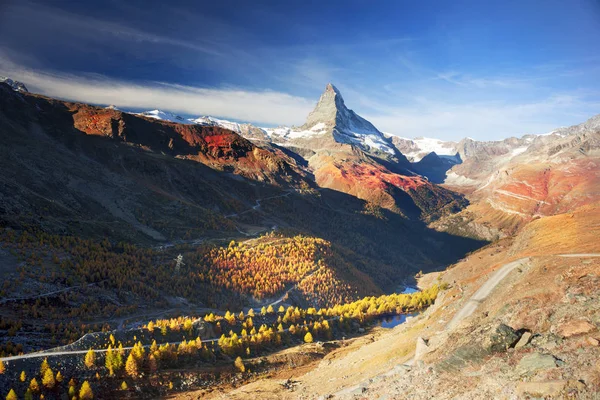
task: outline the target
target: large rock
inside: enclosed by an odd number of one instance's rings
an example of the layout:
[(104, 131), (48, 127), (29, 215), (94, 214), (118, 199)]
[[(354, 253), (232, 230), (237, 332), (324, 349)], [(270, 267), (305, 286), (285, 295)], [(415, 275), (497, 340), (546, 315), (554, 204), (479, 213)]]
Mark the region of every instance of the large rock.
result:
[(523, 347), (527, 345), (531, 339), (532, 335), (531, 332), (525, 332), (518, 341), (515, 346), (515, 349), (518, 349)]
[(580, 335), (592, 332), (598, 329), (596, 326), (588, 321), (584, 320), (572, 320), (566, 322), (559, 326), (556, 332), (558, 335), (564, 338)]
[(492, 352), (501, 352), (505, 351), (509, 348), (513, 347), (519, 340), (521, 336), (519, 333), (512, 328), (504, 324), (500, 324), (495, 328), (489, 336), (484, 342), (484, 348)]
[(558, 361), (554, 356), (546, 354), (536, 353), (532, 353), (524, 356), (519, 363), (518, 368), (521, 372), (526, 373), (530, 373), (539, 370), (554, 368), (558, 366), (557, 361)]
[(421, 337), (418, 337), (416, 347), (414, 359), (416, 360), (420, 360), (423, 356), (431, 351), (429, 347), (428, 342), (427, 340)]

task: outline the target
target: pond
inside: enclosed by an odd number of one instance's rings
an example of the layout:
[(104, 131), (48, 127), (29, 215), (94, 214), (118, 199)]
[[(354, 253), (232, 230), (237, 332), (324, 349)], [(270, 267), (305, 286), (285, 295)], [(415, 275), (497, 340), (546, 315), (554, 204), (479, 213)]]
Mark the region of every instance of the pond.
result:
[(405, 286), (403, 290), (402, 289), (401, 294), (410, 294), (418, 292), (419, 290), (418, 288), (410, 286)]
[(387, 328), (389, 329), (399, 325), (405, 322), (408, 316), (409, 317), (413, 317), (419, 314), (417, 313), (411, 313), (409, 314), (402, 314), (391, 316), (384, 317), (380, 319), (377, 323), (377, 325), (382, 327), (383, 328)]

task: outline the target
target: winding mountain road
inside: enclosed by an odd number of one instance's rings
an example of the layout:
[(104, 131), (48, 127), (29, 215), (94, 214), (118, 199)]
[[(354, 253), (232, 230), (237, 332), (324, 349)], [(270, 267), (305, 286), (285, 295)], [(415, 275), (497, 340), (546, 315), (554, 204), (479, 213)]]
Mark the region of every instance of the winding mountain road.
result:
[[(530, 256), (505, 264), (492, 274), (492, 275), (477, 291), (455, 315), (445, 328), (446, 332), (456, 327), (462, 321), (473, 313), (477, 308), (491, 293), (495, 287), (515, 269), (526, 264), (530, 261)], [(368, 385), (368, 381), (364, 381), (357, 384), (343, 388), (334, 393), (334, 397), (339, 398), (349, 395), (353, 398), (356, 393)], [(413, 365), (415, 361), (414, 355), (410, 360), (393, 368), (378, 376), (390, 376), (399, 373), (404, 373)], [(575, 253), (571, 254), (558, 254), (557, 257), (577, 258), (600, 257), (600, 253)], [(377, 376), (369, 379), (371, 380), (376, 379)]]
[(459, 324), (463, 320), (472, 314), (483, 300), (485, 300), (496, 286), (514, 269), (528, 262), (530, 258), (523, 258), (504, 265), (493, 274), (477, 291), (455, 315), (446, 327), (446, 330), (450, 330)]
[(296, 191), (297, 190), (288, 190), (285, 194), (268, 197), (256, 200), (256, 204), (250, 208), (244, 211), (238, 213), (234, 213), (226, 216), (223, 218), (227, 218), (236, 217), (243, 214), (254, 211), (258, 210), (261, 206), (261, 202), (267, 200), (285, 197), (287, 197), (292, 193)]

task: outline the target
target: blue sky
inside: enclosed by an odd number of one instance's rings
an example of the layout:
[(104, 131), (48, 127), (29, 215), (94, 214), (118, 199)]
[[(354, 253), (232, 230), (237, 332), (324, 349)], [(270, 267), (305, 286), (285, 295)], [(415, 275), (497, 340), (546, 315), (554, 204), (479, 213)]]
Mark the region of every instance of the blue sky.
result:
[(33, 91), (54, 96), (136, 110), (159, 108), (188, 115), (210, 115), (266, 125), (301, 124), (328, 82), (332, 82), (340, 89), (348, 106), (371, 121), (382, 131), (408, 137), (425, 136), (457, 140), (466, 136), (489, 141), (527, 133), (543, 133), (560, 126), (578, 123), (600, 112), (600, 2), (594, 0), (498, 1), (238, 1), (52, 1), (36, 2), (0, 0), (0, 73), (22, 81)]

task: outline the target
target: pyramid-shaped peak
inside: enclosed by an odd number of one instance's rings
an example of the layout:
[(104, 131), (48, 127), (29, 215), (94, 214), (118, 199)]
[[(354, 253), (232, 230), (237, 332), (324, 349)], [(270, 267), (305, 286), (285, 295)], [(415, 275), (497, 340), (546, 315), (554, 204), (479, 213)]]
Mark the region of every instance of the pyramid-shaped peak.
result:
[(325, 89), (326, 93), (328, 91), (332, 91), (337, 94), (339, 95), (340, 93), (338, 89), (332, 83), (328, 83)]
[(377, 150), (380, 152), (385, 152), (393, 155), (395, 152), (390, 143), (379, 130), (368, 121), (357, 114), (353, 111), (347, 108), (339, 91), (332, 83), (328, 83), (320, 97), (318, 102), (313, 110), (309, 114), (304, 125), (297, 128), (298, 133), (296, 137), (311, 137), (317, 135), (320, 137), (325, 134), (329, 134), (334, 141), (340, 143), (353, 144), (369, 151)]
[(321, 99), (325, 98), (326, 99), (334, 100), (337, 99), (340, 103), (343, 106), (344, 102), (341, 94), (337, 87), (332, 84), (333, 83), (328, 83), (325, 89), (325, 90), (321, 96)]
[(345, 106), (344, 101), (338, 89), (333, 84), (328, 83), (317, 104), (313, 110), (308, 116), (303, 128), (308, 129), (319, 123), (323, 123), (328, 126), (331, 127), (335, 126), (336, 118), (342, 110), (347, 110)]

